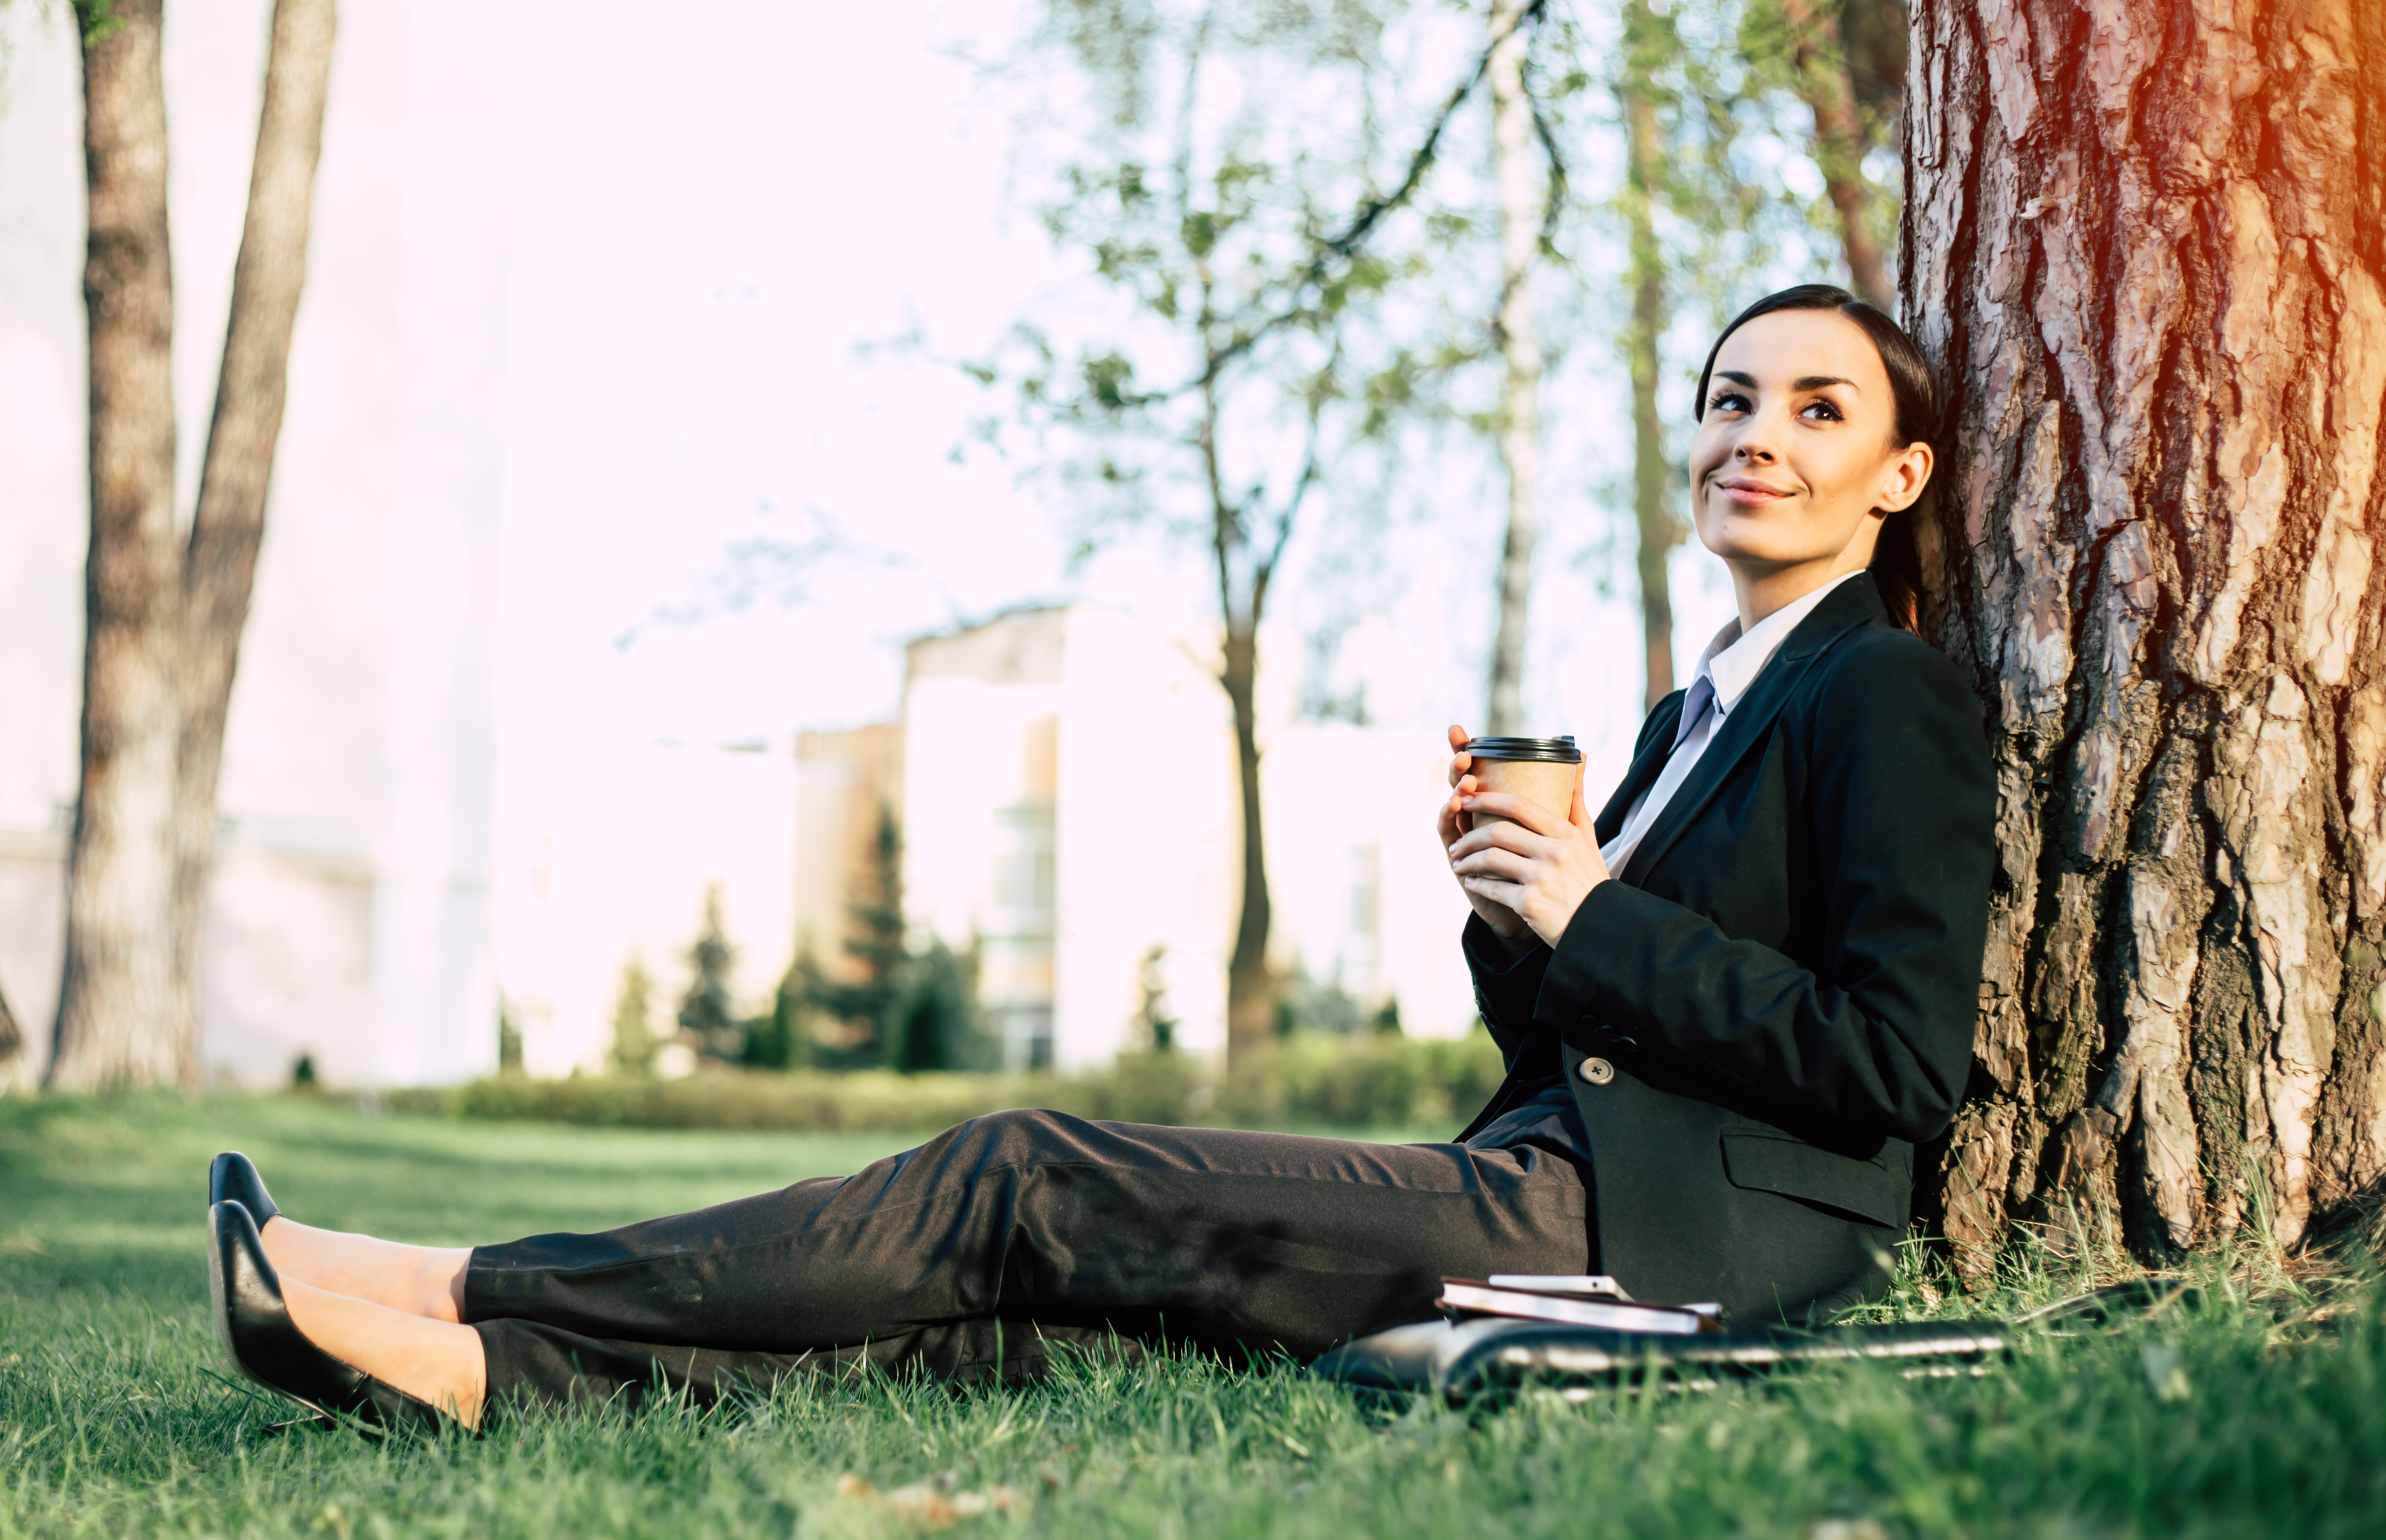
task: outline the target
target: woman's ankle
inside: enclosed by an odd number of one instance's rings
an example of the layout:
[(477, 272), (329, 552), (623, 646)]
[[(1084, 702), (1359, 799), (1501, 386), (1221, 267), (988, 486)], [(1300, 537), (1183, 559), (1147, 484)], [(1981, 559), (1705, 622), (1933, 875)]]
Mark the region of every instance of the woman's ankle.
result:
[(298, 1330), (325, 1353), (444, 1412), (468, 1428), (478, 1426), (485, 1396), (485, 1356), (478, 1333), (468, 1327), (432, 1321), (367, 1300), (340, 1296), (300, 1283), (285, 1284), (284, 1299)]

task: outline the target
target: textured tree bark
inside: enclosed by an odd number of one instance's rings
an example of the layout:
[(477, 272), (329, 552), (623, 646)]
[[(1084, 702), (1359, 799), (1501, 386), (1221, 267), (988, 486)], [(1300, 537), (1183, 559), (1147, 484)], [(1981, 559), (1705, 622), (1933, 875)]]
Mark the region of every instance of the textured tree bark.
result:
[(89, 333), (89, 466), (91, 506), (80, 795), (69, 843), (65, 953), (48, 1083), (72, 1091), (192, 1081), (196, 1070), (192, 1046), (174, 1032), (168, 908), (172, 881), (170, 837), (179, 711), (170, 657), (182, 601), (173, 495), (176, 431), (170, 376), (172, 302), (167, 207), (167, 139), (162, 82), (160, 0), (114, 0), (105, 23), (87, 27), (83, 47), (89, 226), (84, 285)]
[(187, 544), (177, 539), (173, 506), (174, 416), (170, 392), (171, 293), (166, 192), (167, 135), (159, 51), (163, 0), (113, 0), (104, 17), (87, 17), (84, 54), (90, 238), (85, 283), (91, 337), (92, 530), (88, 559), (82, 777), (69, 856), (67, 944), (49, 1083), (73, 1090), (197, 1081), (198, 945), (213, 846), (223, 731), (261, 536), (267, 489), (284, 403), (287, 357), (300, 293), (335, 17), (334, 0), (279, 0), (273, 17), (257, 148), (200, 494)]
[(184, 568), (184, 634), (176, 655), (181, 716), (173, 814), (172, 965), (175, 1033), (186, 1045), (197, 1042), (201, 933), (218, 826), (217, 798), (225, 726), (263, 531), (268, 490), (285, 402), (288, 355), (305, 275), (311, 206), (336, 22), (335, 0), (278, 0), (273, 15), (258, 134), (216, 401)]
[(2371, 568), (2382, 512), (2378, 435), (2386, 396), (2386, 158), (2367, 152), (2386, 133), (2386, 11), (2359, 0), (2170, 0), (2166, 4), (1917, 0), (1906, 108), (1905, 313), (1952, 394), (1936, 517), (1920, 524), (1930, 630), (1978, 682), (2000, 771), (1999, 870), (1970, 1103), (1959, 1118), (1940, 1176), (1946, 1233), (1976, 1276), (2016, 1220), (2112, 1226), (2143, 1256), (2193, 1247), (2266, 1221), (2281, 1244), (2386, 1171), (2386, 1051), (2380, 945), (2386, 937), (2386, 603)]
[(1895, 314), (1896, 294), (1889, 281), (1880, 243), (1869, 225), (1869, 195), (1860, 169), (1872, 142), (1859, 107), (1838, 10), (1829, 0), (1780, 0), (1790, 33), (1793, 79), (1813, 119), (1815, 157), (1840, 224), (1844, 258), (1857, 294), (1887, 313)]
[(1490, 666), (1486, 731), (1494, 736), (1522, 732), (1521, 684), (1526, 650), (1532, 557), (1536, 542), (1539, 421), (1538, 395), (1543, 366), (1530, 304), (1530, 277), (1540, 237), (1545, 193), (1538, 165), (1532, 107), (1522, 79), (1529, 35), (1522, 24), (1532, 0), (1494, 0), (1489, 15), (1491, 47), (1488, 74), (1492, 103), (1496, 180), (1500, 202), (1501, 293), (1493, 331), (1506, 366), (1499, 419), (1499, 447), (1508, 483), (1508, 519), (1500, 566), (1498, 618)]
[(1242, 835), (1241, 864), (1243, 889), (1235, 943), (1228, 968), (1228, 1063), (1243, 1062), (1270, 1046), (1275, 1034), (1276, 991), (1267, 955), (1273, 908), (1266, 873), (1260, 778), (1261, 757), (1256, 723), (1257, 625), (1228, 619), (1221, 682), (1230, 700), (1235, 721)]
[(1626, 221), (1632, 308), (1624, 342), (1633, 397), (1636, 568), (1644, 632), (1644, 708), (1651, 707), (1674, 690), (1672, 653), (1673, 626), (1668, 566), (1669, 552), (1683, 540), (1683, 525), (1668, 506), (1667, 488), (1672, 470), (1657, 399), (1662, 340), (1668, 318), (1665, 264), (1654, 226), (1653, 206), (1665, 177), (1653, 79), (1664, 33), (1647, 0), (1628, 0), (1624, 11), (1625, 59), (1617, 94), (1626, 137), (1626, 183), (1622, 203)]

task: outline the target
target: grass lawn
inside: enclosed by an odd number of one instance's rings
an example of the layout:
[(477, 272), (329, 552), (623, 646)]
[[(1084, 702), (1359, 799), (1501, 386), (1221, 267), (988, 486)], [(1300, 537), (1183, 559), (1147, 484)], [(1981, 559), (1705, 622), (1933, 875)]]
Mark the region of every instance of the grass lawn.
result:
[[(1084, 1368), (1035, 1391), (960, 1393), (876, 1380), (788, 1384), (769, 1400), (699, 1416), (665, 1404), (637, 1415), (523, 1417), (485, 1438), (368, 1443), (345, 1434), (262, 1434), (294, 1409), (226, 1377), (206, 1316), (201, 1203), (207, 1158), (230, 1146), (257, 1155), (281, 1203), (308, 1221), (445, 1245), (622, 1221), (852, 1168), (903, 1143), (898, 1137), (664, 1133), (373, 1118), (301, 1100), (133, 1101), (0, 1102), (0, 1536), (98, 1534), (773, 1536), (1000, 1533), (1066, 1535), (1479, 1537), (1717, 1534), (1861, 1540), (1907, 1535), (2362, 1535), (2386, 1534), (2386, 1290), (2346, 1279), (2317, 1291), (2258, 1271), (2206, 1278), (2206, 1305), (2084, 1337), (2028, 1339), (2011, 1362), (1978, 1379), (1908, 1380), (1885, 1368), (1810, 1371), (1706, 1394), (1605, 1394), (1576, 1407), (1543, 1392), (1499, 1408), (1369, 1407), (1286, 1368), (1240, 1373), (1193, 1360)], [(1933, 1301), (1917, 1271), (1890, 1307), (1905, 1314), (1981, 1308)], [(2008, 1310), (2079, 1280), (2036, 1274), (1990, 1305)]]

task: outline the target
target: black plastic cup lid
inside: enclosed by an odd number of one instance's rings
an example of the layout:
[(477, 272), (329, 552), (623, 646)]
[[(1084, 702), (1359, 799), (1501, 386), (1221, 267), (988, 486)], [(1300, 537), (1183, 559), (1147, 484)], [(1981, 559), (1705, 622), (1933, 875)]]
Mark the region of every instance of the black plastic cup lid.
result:
[(1572, 735), (1544, 738), (1513, 737), (1487, 737), (1472, 739), (1464, 745), (1463, 752), (1481, 759), (1509, 762), (1542, 762), (1574, 764), (1582, 762), (1583, 756)]

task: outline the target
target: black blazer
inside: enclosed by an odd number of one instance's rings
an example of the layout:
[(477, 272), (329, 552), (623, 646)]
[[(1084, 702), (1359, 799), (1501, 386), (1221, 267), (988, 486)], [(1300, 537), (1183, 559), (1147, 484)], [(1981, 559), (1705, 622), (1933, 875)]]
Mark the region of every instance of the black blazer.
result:
[[(1965, 1084), (1978, 1004), (1992, 860), (1993, 782), (1979, 705), (1955, 666), (1924, 642), (1890, 625), (1869, 575), (1844, 582), (1790, 633), (1620, 872), (1588, 895), (1553, 950), (1540, 945), (1512, 965), (1480, 920), (1471, 920), (1466, 947), (1485, 1022), (1509, 1059), (1509, 1080), (1468, 1133), (1561, 1070), (1580, 1108), (1590, 1147), (1601, 1266), (1638, 1297), (1659, 1301), (1720, 1300), (1735, 1316), (1813, 1320), (1881, 1292), (1889, 1252), (1910, 1222), (1915, 1147), (1945, 1131)], [(1596, 820), (1607, 841), (1667, 759), (1685, 695), (1676, 691), (1648, 715), (1628, 773)]]

